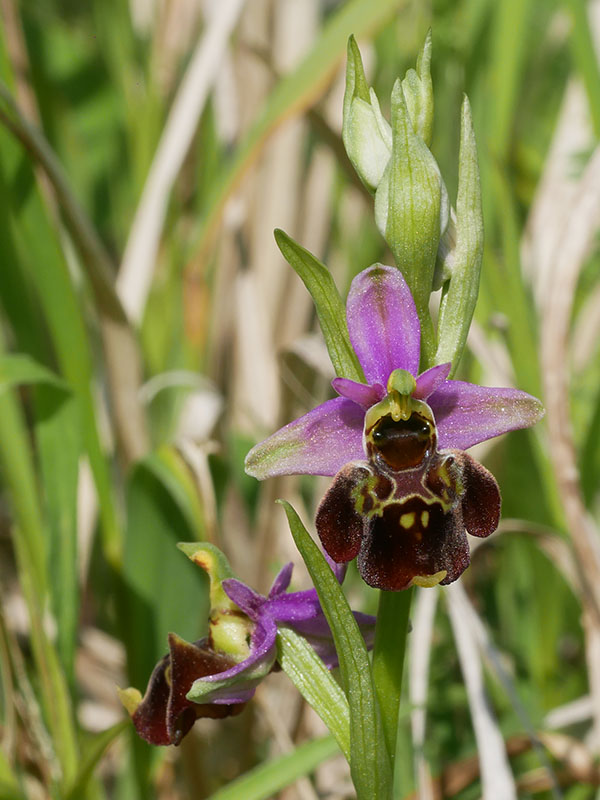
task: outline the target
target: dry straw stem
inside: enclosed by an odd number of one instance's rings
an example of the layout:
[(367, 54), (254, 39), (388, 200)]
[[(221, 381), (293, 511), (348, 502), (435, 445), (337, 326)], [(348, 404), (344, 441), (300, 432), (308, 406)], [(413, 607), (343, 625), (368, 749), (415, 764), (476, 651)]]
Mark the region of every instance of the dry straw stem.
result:
[[(576, 739), (561, 734), (549, 733), (540, 733), (539, 738), (552, 757), (559, 762), (558, 779), (561, 786), (583, 785), (600, 786), (600, 770), (595, 762), (593, 754)], [(480, 766), (477, 756), (471, 756), (447, 766), (440, 776), (432, 781), (432, 800), (441, 800), (459, 795), (480, 777)], [(552, 789), (552, 781), (544, 769), (535, 769), (518, 778), (517, 785), (520, 794), (546, 792)], [(531, 740), (527, 735), (517, 734), (505, 740), (506, 751), (511, 758), (515, 758), (531, 750)], [(416, 793), (405, 798), (405, 800), (422, 800), (421, 796)]]
[(429, 672), (435, 617), (440, 591), (427, 589), (418, 589), (412, 622), (411, 643), (409, 654), (409, 695), (411, 707), (411, 725), (415, 763), (415, 769), (419, 800), (433, 800), (434, 796), (429, 767), (425, 757), (424, 750), (426, 731), (426, 710), (429, 682)]
[(489, 703), (484, 687), (482, 663), (475, 635), (471, 627), (466, 621), (468, 614), (462, 587), (455, 584), (446, 588), (445, 593), (448, 604), (449, 614), (468, 697), (477, 746), (483, 796), (488, 800), (517, 800), (517, 791), (502, 735)]
[[(580, 180), (576, 195), (562, 229), (552, 268), (552, 278), (547, 295), (541, 330), (541, 351), (551, 459), (555, 473), (580, 573), (586, 627), (600, 632), (600, 548), (597, 529), (584, 504), (580, 485), (576, 454), (570, 422), (569, 393), (569, 347), (570, 325), (574, 296), (580, 272), (594, 244), (600, 222), (600, 148), (596, 148)], [(596, 668), (590, 676), (593, 693), (596, 699), (596, 722), (600, 721), (600, 677)]]
[(117, 282), (117, 292), (131, 320), (137, 323), (141, 320), (152, 281), (158, 248), (164, 222), (169, 194), (191, 143), (209, 93), (217, 77), (230, 35), (235, 27), (245, 0), (224, 0), (214, 5), (206, 31), (197, 46), (177, 93), (159, 142), (130, 231)]

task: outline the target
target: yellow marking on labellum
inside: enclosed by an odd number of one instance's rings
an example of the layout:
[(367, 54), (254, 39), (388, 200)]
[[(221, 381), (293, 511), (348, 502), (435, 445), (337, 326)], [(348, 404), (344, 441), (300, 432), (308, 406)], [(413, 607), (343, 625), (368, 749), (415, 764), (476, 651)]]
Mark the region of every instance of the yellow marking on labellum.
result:
[(429, 516), (430, 516), (428, 511), (422, 511), (421, 514), (421, 524), (423, 528), (427, 528), (429, 521)]
[(414, 585), (426, 588), (434, 587), (444, 580), (447, 575), (447, 570), (442, 570), (432, 575), (426, 576), (414, 576), (409, 585)]
[(407, 530), (413, 526), (415, 522), (415, 512), (410, 512), (408, 513), (402, 514), (400, 518), (400, 522), (401, 526)]

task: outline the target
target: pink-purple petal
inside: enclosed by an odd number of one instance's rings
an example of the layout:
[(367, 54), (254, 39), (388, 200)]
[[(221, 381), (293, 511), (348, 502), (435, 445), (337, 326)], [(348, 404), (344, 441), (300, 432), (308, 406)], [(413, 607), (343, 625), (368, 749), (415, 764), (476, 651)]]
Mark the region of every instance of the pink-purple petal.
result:
[(269, 602), (268, 608), (268, 612), (277, 622), (286, 623), (293, 623), (324, 616), (315, 589), (297, 592), (288, 593)]
[(478, 443), (510, 431), (530, 427), (542, 418), (545, 412), (541, 402), (536, 398), (520, 390), (505, 388), (484, 387), (464, 382), (450, 380), (443, 383), (427, 400), (434, 413), (438, 430), (438, 445), (440, 449), (453, 448), (464, 450)]
[(446, 380), (451, 368), (451, 362), (437, 365), (427, 370), (417, 377), (416, 382), (416, 388), (414, 392), (414, 397), (421, 400), (425, 400), (439, 388)]
[(229, 578), (222, 581), (222, 587), (227, 595), (248, 617), (254, 621), (258, 619), (261, 610), (265, 603), (265, 598), (240, 581), (234, 578)]
[(268, 598), (270, 600), (284, 593), (289, 586), (294, 566), (292, 562), (288, 562), (279, 572), (274, 581), (269, 592)]
[(357, 275), (353, 280), (347, 299), (347, 322), (351, 343), (363, 368), (367, 382), (371, 384), (377, 382), (385, 386), (391, 372), (395, 369), (405, 369), (415, 376), (418, 370), (420, 353), (420, 327), (415, 305), (409, 289), (400, 271), (395, 268), (375, 264)]
[(276, 625), (273, 619), (265, 616), (261, 616), (255, 627), (252, 637), (250, 650), (250, 654), (246, 659), (225, 671), (202, 677), (201, 680), (208, 682), (217, 682), (230, 679), (246, 672), (257, 665), (264, 658), (270, 659), (275, 657), (274, 647), (276, 639), (277, 629)]
[(285, 426), (252, 449), (246, 458), (245, 469), (248, 474), (261, 480), (272, 476), (292, 474), (307, 474), (333, 476), (347, 462), (363, 457), (362, 436), (364, 412), (357, 404), (341, 397), (327, 401), (298, 419)]
[(339, 395), (348, 399), (356, 403), (365, 410), (382, 400), (386, 393), (385, 389), (379, 382), (372, 385), (365, 385), (346, 378), (337, 377), (331, 382), (334, 389)]

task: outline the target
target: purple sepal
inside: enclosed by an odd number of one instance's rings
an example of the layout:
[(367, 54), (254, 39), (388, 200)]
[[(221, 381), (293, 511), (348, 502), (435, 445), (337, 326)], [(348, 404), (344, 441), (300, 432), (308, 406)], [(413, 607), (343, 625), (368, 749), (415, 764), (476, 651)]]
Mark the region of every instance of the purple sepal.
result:
[(252, 449), (246, 457), (245, 468), (247, 473), (259, 479), (288, 474), (309, 474), (334, 476), (347, 461), (363, 457), (362, 436), (364, 412), (360, 406), (348, 399), (338, 397), (327, 401), (293, 422), (285, 426)]
[(449, 380), (444, 382), (427, 400), (434, 414), (438, 430), (438, 445), (440, 449), (451, 448), (465, 450), (478, 443), (510, 431), (530, 427), (544, 416), (544, 408), (538, 399), (517, 389), (485, 387), (465, 382)]
[(414, 394), (415, 398), (426, 401), (430, 395), (438, 389), (446, 380), (451, 368), (451, 362), (437, 365), (427, 370), (419, 375), (416, 380), (416, 388)]
[(365, 374), (368, 384), (379, 383), (386, 387), (389, 375), (395, 369), (405, 369), (415, 376), (418, 370), (420, 351), (420, 326), (413, 297), (399, 269), (376, 264), (358, 274), (352, 282), (347, 300), (347, 322), (351, 342)]

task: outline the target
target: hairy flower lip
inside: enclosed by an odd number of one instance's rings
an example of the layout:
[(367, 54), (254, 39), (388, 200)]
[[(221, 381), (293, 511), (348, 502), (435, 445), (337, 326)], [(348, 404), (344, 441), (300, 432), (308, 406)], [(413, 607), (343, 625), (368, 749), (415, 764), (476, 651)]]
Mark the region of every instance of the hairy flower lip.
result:
[(449, 364), (439, 364), (418, 375), (420, 352), (420, 329), (415, 304), (401, 272), (396, 268), (375, 264), (358, 274), (352, 282), (347, 301), (347, 321), (350, 339), (364, 371), (367, 383), (363, 384), (341, 377), (332, 382), (339, 395), (285, 426), (252, 449), (246, 459), (246, 472), (259, 479), (289, 474), (335, 475), (346, 463), (364, 458), (363, 441), (364, 415), (369, 406), (382, 399), (389, 375), (394, 369), (404, 369), (416, 377), (415, 398), (426, 400), (433, 412), (438, 430), (438, 448), (465, 450), (478, 443), (510, 431), (532, 426), (544, 415), (541, 402), (525, 392), (510, 388), (485, 387), (465, 382), (448, 379)]

